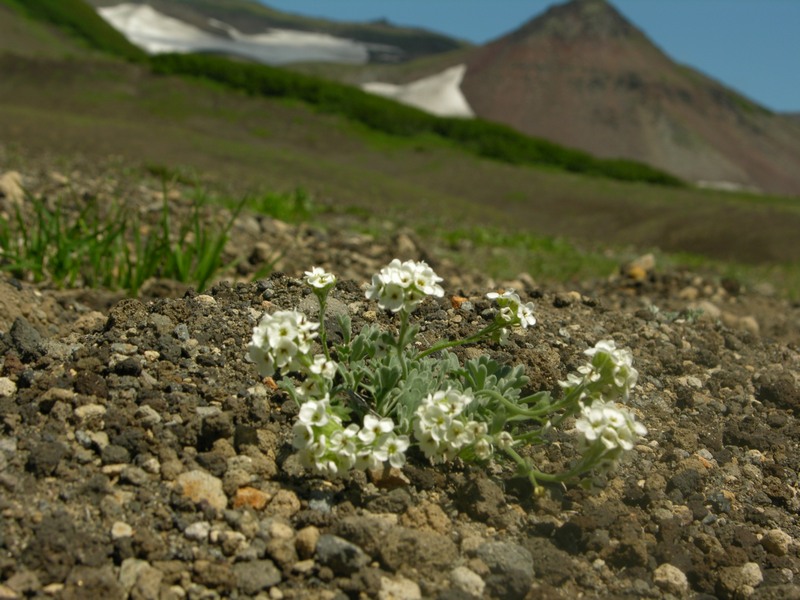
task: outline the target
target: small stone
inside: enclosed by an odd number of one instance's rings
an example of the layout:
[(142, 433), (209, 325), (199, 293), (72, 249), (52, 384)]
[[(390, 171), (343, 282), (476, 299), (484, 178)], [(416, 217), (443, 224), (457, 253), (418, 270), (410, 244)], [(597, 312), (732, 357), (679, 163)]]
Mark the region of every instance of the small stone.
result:
[(17, 317), (14, 321), (9, 331), (11, 340), (18, 352), (23, 362), (31, 362), (43, 356), (45, 352), (41, 336), (37, 330), (23, 317)]
[(106, 414), (106, 407), (99, 404), (88, 404), (77, 407), (74, 411), (75, 416), (81, 420), (87, 420), (100, 417)]
[(665, 563), (656, 568), (653, 575), (653, 580), (656, 585), (663, 590), (682, 598), (689, 590), (689, 584), (685, 573), (676, 567), (668, 563)]
[(17, 387), (16, 383), (8, 377), (0, 377), (0, 397), (9, 397), (16, 393)]
[(184, 535), (188, 539), (196, 541), (206, 541), (209, 537), (211, 526), (209, 522), (205, 521), (198, 521), (187, 526), (184, 531)]
[(792, 537), (781, 529), (772, 529), (765, 534), (761, 541), (761, 544), (768, 553), (778, 556), (785, 556), (789, 551), (792, 541)]
[(717, 585), (717, 591), (722, 597), (729, 598), (746, 598), (750, 596), (754, 593), (754, 588), (758, 586), (763, 580), (763, 575), (758, 564), (750, 562), (740, 566), (723, 567), (719, 571)]
[(278, 584), (282, 578), (281, 573), (271, 560), (265, 559), (263, 560), (245, 561), (234, 564), (233, 571), (237, 581), (240, 591), (250, 597), (257, 595), (260, 592)]
[(312, 525), (302, 529), (296, 534), (295, 545), (298, 555), (302, 558), (310, 558), (315, 554), (317, 545), (321, 534), (319, 529)]
[(266, 508), (266, 513), (271, 516), (278, 516), (286, 518), (290, 518), (299, 512), (301, 505), (297, 496), (293, 491), (281, 489), (274, 496)]
[(112, 540), (118, 540), (126, 538), (130, 538), (134, 536), (134, 531), (132, 527), (128, 524), (124, 522), (120, 521), (116, 521), (111, 528), (111, 536)]
[(15, 592), (24, 596), (31, 596), (35, 595), (37, 591), (41, 589), (41, 583), (35, 572), (24, 568), (15, 573), (4, 583)]
[(161, 415), (151, 406), (147, 405), (143, 405), (138, 407), (135, 413), (135, 417), (138, 423), (145, 427), (151, 427), (160, 423), (161, 423), (162, 419)]
[(258, 510), (263, 510), (271, 498), (269, 494), (255, 488), (247, 486), (238, 489), (233, 499), (233, 508), (249, 507)]
[(212, 507), (218, 510), (222, 510), (226, 508), (227, 504), (227, 498), (224, 492), (222, 481), (218, 478), (204, 471), (198, 470), (194, 470), (188, 472), (182, 473), (176, 478), (175, 485), (184, 495), (197, 504), (204, 502), (208, 503)]
[(480, 576), (466, 566), (460, 566), (453, 569), (450, 573), (450, 580), (453, 586), (465, 594), (477, 598), (483, 597), (486, 584)]
[(204, 294), (200, 294), (194, 298), (195, 301), (205, 305), (212, 306), (217, 304), (216, 299), (212, 296)]
[(489, 592), (498, 597), (520, 600), (526, 596), (534, 579), (533, 559), (531, 553), (521, 546), (510, 542), (486, 542), (478, 548), (477, 555), (489, 568), (491, 573), (485, 580)]
[(322, 565), (328, 567), (336, 574), (342, 576), (348, 576), (370, 563), (370, 558), (361, 548), (342, 538), (328, 534), (320, 536), (316, 548), (317, 561)]
[(381, 587), (378, 596), (378, 600), (421, 600), (422, 596), (419, 585), (410, 580), (398, 575), (395, 578), (381, 577)]

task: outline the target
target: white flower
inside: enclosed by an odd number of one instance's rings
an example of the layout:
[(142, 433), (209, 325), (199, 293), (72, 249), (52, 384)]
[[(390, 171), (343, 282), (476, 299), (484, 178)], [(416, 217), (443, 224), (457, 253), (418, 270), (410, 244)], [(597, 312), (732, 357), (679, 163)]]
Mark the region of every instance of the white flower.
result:
[(278, 311), (271, 314), (265, 314), (254, 328), (250, 344), (248, 346), (248, 354), (255, 364), (260, 375), (265, 377), (273, 375), (277, 369), (283, 374), (303, 368), (300, 359), (309, 353), (312, 342), (316, 335), (319, 324), (308, 320), (303, 314), (296, 311)]
[(311, 400), (304, 402), (300, 408), (298, 419), (300, 423), (312, 427), (322, 427), (327, 424), (330, 416), (328, 409), (329, 409), (328, 396), (327, 395), (321, 400)]
[(602, 444), (607, 452), (619, 450), (627, 451), (633, 448), (638, 437), (646, 435), (647, 429), (628, 412), (610, 402), (595, 400), (592, 404), (583, 406), (580, 417), (576, 421), (575, 428), (582, 435), (587, 447), (597, 443)]
[(634, 387), (638, 378), (638, 373), (632, 365), (633, 359), (631, 351), (625, 348), (617, 348), (614, 340), (601, 340), (592, 348), (586, 350), (585, 354), (591, 358), (591, 365), (602, 373), (604, 369), (609, 372), (615, 386), (623, 390), (628, 391)]
[(310, 425), (298, 420), (293, 427), (293, 446), (298, 449), (303, 449), (308, 447), (312, 442), (314, 438), (314, 432)]
[(413, 422), (414, 436), (425, 455), (433, 464), (440, 463), (453, 458), (465, 447), (486, 434), (487, 424), (469, 420), (462, 414), (474, 398), (469, 394), (450, 388), (428, 395), (417, 408)]
[(506, 431), (502, 431), (495, 437), (495, 444), (502, 449), (506, 449), (511, 448), (514, 442), (512, 435)]
[(409, 446), (409, 438), (404, 435), (398, 436), (392, 432), (383, 435), (379, 440), (379, 446), (374, 452), (374, 456), (381, 462), (389, 462), (392, 467), (401, 468), (405, 463), (405, 452)]
[(394, 431), (394, 422), (389, 418), (379, 418), (371, 414), (367, 414), (364, 418), (363, 426), (358, 433), (358, 437), (363, 444), (372, 444), (379, 436)]
[(425, 296), (442, 297), (445, 291), (437, 283), (442, 280), (425, 262), (406, 261), (401, 263), (398, 259), (394, 259), (377, 274), (372, 277), (372, 281), (366, 292), (366, 297), (371, 300), (376, 300), (380, 308), (394, 312), (404, 311), (408, 313), (412, 312)]
[(333, 379), (336, 372), (336, 363), (326, 359), (325, 355), (321, 354), (315, 355), (312, 363), (308, 368), (309, 372), (316, 375), (319, 375), (326, 379)]
[(480, 439), (475, 443), (474, 448), (475, 453), (476, 457), (480, 460), (487, 460), (491, 458), (492, 454), (492, 446), (488, 438), (485, 437)]
[(526, 328), (532, 326), (536, 323), (536, 319), (533, 313), (534, 306), (532, 302), (522, 303), (521, 298), (512, 288), (501, 293), (491, 292), (486, 294), (487, 298), (495, 301), (500, 309), (496, 317), (498, 321)]
[(313, 267), (311, 270), (304, 273), (307, 284), (316, 289), (323, 290), (330, 287), (335, 284), (336, 280), (335, 275), (326, 271), (320, 267)]

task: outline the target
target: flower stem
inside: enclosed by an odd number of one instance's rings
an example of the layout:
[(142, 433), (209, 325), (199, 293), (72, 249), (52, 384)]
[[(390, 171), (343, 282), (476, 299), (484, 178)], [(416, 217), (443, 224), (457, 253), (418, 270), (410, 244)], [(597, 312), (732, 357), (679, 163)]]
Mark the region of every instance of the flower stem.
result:
[(320, 340), (326, 360), (331, 361), (330, 352), (327, 342), (327, 333), (325, 323), (325, 316), (327, 300), (327, 290), (320, 293), (315, 293), (318, 299), (320, 308), (319, 313), (319, 336)]
[(408, 330), (409, 313), (402, 309), (401, 314), (401, 325), (397, 340), (397, 346), (396, 348), (399, 362), (400, 362), (404, 379), (406, 379), (408, 375), (408, 368), (404, 351), (404, 349), (407, 344), (406, 337)]
[(475, 334), (466, 338), (444, 342), (441, 342), (422, 352), (415, 357), (419, 359), (439, 351), (462, 345), (475, 343), (492, 334), (496, 330), (500, 328), (495, 321)]

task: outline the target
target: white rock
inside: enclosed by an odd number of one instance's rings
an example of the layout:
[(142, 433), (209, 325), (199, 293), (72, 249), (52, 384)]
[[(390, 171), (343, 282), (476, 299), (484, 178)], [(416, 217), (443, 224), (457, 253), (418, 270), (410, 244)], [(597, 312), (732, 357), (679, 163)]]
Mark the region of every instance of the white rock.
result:
[(186, 538), (196, 541), (204, 541), (208, 539), (211, 527), (210, 523), (203, 521), (198, 521), (190, 525), (183, 531)]
[(381, 577), (381, 588), (378, 594), (378, 600), (422, 600), (421, 590), (418, 585), (414, 582), (401, 576), (395, 578)]
[(106, 414), (106, 407), (99, 404), (87, 404), (77, 407), (74, 411), (75, 416), (82, 420), (85, 420), (102, 416)]
[(10, 397), (16, 392), (17, 388), (16, 383), (12, 380), (7, 377), (0, 377), (0, 397)]
[(111, 528), (111, 538), (114, 540), (118, 540), (133, 537), (134, 531), (132, 527), (128, 524), (124, 522), (120, 521), (116, 521)]
[(453, 586), (466, 594), (476, 597), (482, 597), (485, 587), (485, 583), (479, 575), (470, 569), (464, 566), (460, 566), (453, 569), (450, 573), (450, 580)]
[(689, 585), (687, 577), (680, 569), (668, 563), (664, 563), (655, 570), (653, 576), (654, 583), (660, 588), (665, 591), (680, 597), (682, 597), (689, 592)]
[(227, 497), (223, 489), (222, 481), (218, 478), (202, 470), (194, 470), (182, 473), (176, 478), (175, 485), (183, 494), (194, 502), (198, 504), (205, 501), (212, 507), (218, 510), (222, 510), (226, 508), (227, 504)]
[(792, 541), (792, 537), (781, 529), (772, 529), (764, 535), (761, 541), (761, 545), (770, 553), (779, 556), (785, 556), (789, 551)]
[(763, 574), (759, 565), (754, 562), (748, 562), (741, 566), (741, 571), (744, 583), (755, 588), (763, 582)]

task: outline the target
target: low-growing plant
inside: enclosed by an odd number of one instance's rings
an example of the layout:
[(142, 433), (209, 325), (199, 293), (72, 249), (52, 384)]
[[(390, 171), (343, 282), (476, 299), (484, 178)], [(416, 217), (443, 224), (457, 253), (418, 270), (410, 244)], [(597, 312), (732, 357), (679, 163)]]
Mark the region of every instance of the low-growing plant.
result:
[[(343, 341), (329, 345), (324, 318), (328, 296), (337, 281), (334, 275), (317, 267), (306, 273), (306, 281), (319, 301), (319, 322), (312, 321), (299, 311), (281, 311), (265, 314), (254, 328), (248, 352), (261, 377), (281, 374), (279, 385), (293, 397), (300, 409), (293, 431), (293, 443), (305, 468), (329, 478), (357, 469), (370, 469), (388, 465), (399, 468), (405, 464), (408, 448), (416, 447), (433, 465), (457, 459), (478, 464), (500, 459), (511, 460), (539, 493), (543, 482), (591, 481), (590, 474), (613, 469), (624, 451), (628, 451), (647, 430), (622, 406), (638, 379), (630, 351), (617, 348), (612, 340), (602, 340), (585, 352), (589, 361), (560, 384), (562, 395), (556, 399), (547, 391), (524, 395), (529, 380), (522, 366), (503, 365), (486, 355), (461, 362), (451, 348), (485, 340), (504, 345), (511, 329), (526, 331), (536, 323), (532, 302), (524, 303), (513, 290), (486, 294), (495, 306), (487, 325), (467, 338), (441, 341), (424, 349), (418, 341), (419, 326), (411, 321), (412, 312), (427, 298), (444, 296), (441, 279), (425, 262), (394, 260), (373, 277), (365, 296), (398, 317), (395, 332), (368, 325), (356, 334), (347, 315), (338, 318)], [(555, 428), (569, 427), (574, 431), (581, 454), (567, 470), (555, 473), (542, 471), (528, 456), (527, 447), (548, 443)], [(312, 353), (317, 339), (323, 352)]]
[(248, 208), (258, 213), (270, 216), (279, 220), (290, 223), (305, 221), (313, 215), (316, 209), (310, 194), (303, 188), (299, 187), (289, 192), (268, 192), (248, 198), (246, 202)]
[(230, 229), (244, 202), (240, 202), (225, 225), (218, 228), (209, 226), (203, 217), (201, 200), (195, 200), (188, 218), (175, 226), (165, 194), (161, 216), (156, 226), (147, 228), (136, 215), (120, 205), (102, 212), (95, 198), (89, 198), (78, 213), (66, 210), (63, 201), (59, 200), (50, 209), (44, 199), (27, 195), (26, 200), (33, 213), (27, 218), (18, 206), (11, 217), (0, 216), (0, 268), (18, 278), (49, 282), (64, 287), (104, 287), (110, 289), (123, 289), (132, 296), (137, 295), (145, 281), (153, 277), (165, 277), (194, 285), (202, 291), (222, 266), (222, 255)]

